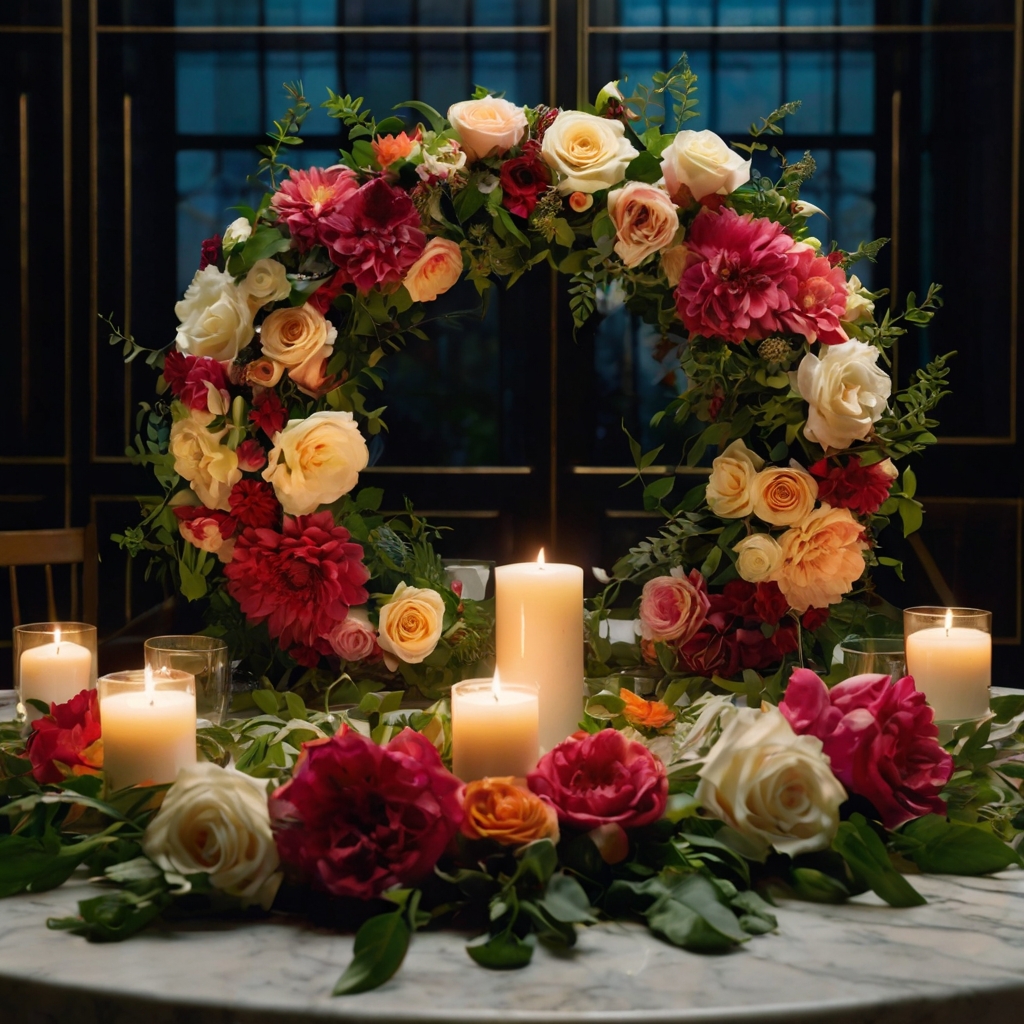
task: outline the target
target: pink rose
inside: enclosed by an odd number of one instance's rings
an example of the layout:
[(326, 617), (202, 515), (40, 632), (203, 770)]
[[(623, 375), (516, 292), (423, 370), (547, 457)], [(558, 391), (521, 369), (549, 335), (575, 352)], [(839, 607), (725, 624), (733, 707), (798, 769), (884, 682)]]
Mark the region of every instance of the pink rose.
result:
[(177, 506), (173, 510), (178, 522), (179, 533), (187, 541), (201, 550), (217, 554), (222, 562), (230, 561), (235, 543), (233, 536), (237, 527), (237, 520), (225, 512), (200, 506)]
[(890, 686), (890, 677), (882, 675), (862, 675), (849, 678), (829, 690), (814, 672), (798, 668), (791, 676), (780, 710), (798, 734), (814, 735), (822, 741), (834, 774), (848, 790), (871, 801), (886, 828), (894, 828), (910, 819), (930, 813), (944, 815), (947, 807), (939, 795), (954, 769), (951, 756), (937, 743), (938, 730), (924, 695), (915, 689), (913, 677), (906, 676)]
[(454, 104), (448, 109), (448, 119), (458, 133), (469, 162), (492, 156), (502, 156), (519, 143), (527, 129), (528, 123), (523, 109), (500, 97), (487, 96), (480, 99), (462, 101)]
[(654, 253), (665, 249), (671, 245), (679, 229), (679, 219), (677, 209), (667, 194), (655, 186), (630, 180), (622, 188), (609, 193), (607, 203), (608, 212), (616, 231), (615, 251), (626, 267), (634, 267)]
[(587, 830), (610, 824), (617, 824), (624, 828), (645, 826), (662, 817), (667, 802), (668, 784), (665, 767), (643, 744), (628, 740), (615, 729), (606, 729), (591, 735), (578, 733), (561, 743), (543, 757), (527, 778), (528, 788), (557, 810), (559, 822)]
[(696, 568), (684, 577), (681, 569), (673, 569), (671, 575), (658, 577), (648, 581), (643, 588), (639, 612), (642, 636), (646, 639), (658, 642), (674, 641), (685, 644), (704, 623), (709, 607), (706, 581)]
[(445, 769), (433, 744), (408, 727), (383, 747), (346, 727), (332, 737), (305, 744), (291, 779), (273, 793), (269, 802), (271, 822), (282, 861), (305, 873), (316, 886), (338, 896), (373, 899), (391, 886), (414, 884), (427, 877), (463, 821), (462, 783)]
[(345, 618), (334, 627), (327, 636), (327, 640), (340, 659), (347, 662), (354, 662), (379, 659), (382, 653), (377, 640), (377, 633), (370, 623), (365, 608), (350, 608)]
[(239, 444), (236, 450), (236, 454), (238, 461), (238, 467), (244, 472), (259, 472), (266, 464), (266, 452), (256, 440), (250, 439)]

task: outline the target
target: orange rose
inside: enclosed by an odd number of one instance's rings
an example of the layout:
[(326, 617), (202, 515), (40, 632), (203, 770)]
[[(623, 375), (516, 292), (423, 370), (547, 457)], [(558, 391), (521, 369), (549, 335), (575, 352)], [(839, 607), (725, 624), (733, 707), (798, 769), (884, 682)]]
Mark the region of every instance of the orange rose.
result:
[(661, 729), (675, 722), (675, 714), (663, 701), (649, 701), (640, 697), (627, 688), (621, 688), (619, 695), (624, 702), (623, 715), (629, 724), (639, 728)]
[(787, 526), (803, 521), (814, 507), (818, 492), (818, 484), (810, 474), (794, 462), (790, 468), (772, 467), (762, 470), (754, 479), (752, 489), (754, 514), (764, 522), (777, 526)]
[(392, 135), (377, 136), (371, 143), (377, 162), (381, 168), (386, 170), (390, 165), (398, 160), (407, 158), (413, 154), (418, 146), (418, 140), (410, 138), (405, 131), (396, 136)]
[(528, 790), (517, 785), (513, 777), (494, 777), (471, 782), (466, 785), (464, 795), (465, 816), (461, 828), (464, 835), (471, 839), (492, 839), (504, 845), (519, 846), (543, 838), (558, 842), (559, 834), (557, 815), (555, 809)]
[(864, 571), (865, 564), (862, 553), (868, 546), (863, 537), (863, 528), (846, 508), (833, 508), (823, 503), (819, 508), (811, 512), (804, 521), (790, 528), (781, 536), (782, 561), (772, 576), (792, 608), (801, 613), (810, 607), (823, 608), (840, 601)]
[(420, 302), (432, 301), (448, 290), (459, 280), (463, 267), (463, 263), (461, 251), (457, 243), (442, 238), (432, 238), (427, 244), (421, 255), (410, 268), (403, 283), (413, 301)]

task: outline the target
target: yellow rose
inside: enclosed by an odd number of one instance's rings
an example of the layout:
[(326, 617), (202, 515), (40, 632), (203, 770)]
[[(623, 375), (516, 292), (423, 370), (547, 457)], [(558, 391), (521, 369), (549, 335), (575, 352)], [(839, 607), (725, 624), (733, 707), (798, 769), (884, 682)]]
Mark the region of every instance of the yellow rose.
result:
[(292, 420), (273, 438), (274, 446), (268, 457), (268, 465), (262, 477), (273, 485), (277, 497), (288, 515), (303, 515), (311, 513), (322, 504), (329, 504), (350, 491), (357, 483), (359, 473), (368, 465), (368, 450), (351, 412), (326, 410), (315, 413), (307, 418)]
[(739, 555), (735, 566), (741, 578), (747, 582), (756, 583), (769, 580), (782, 560), (782, 550), (780, 545), (771, 535), (764, 533), (755, 533), (742, 540), (732, 548)]
[(463, 797), (465, 816), (461, 827), (464, 835), (471, 839), (492, 839), (503, 845), (517, 846), (545, 838), (557, 844), (560, 837), (556, 810), (528, 790), (517, 785), (513, 777), (493, 777), (467, 783)]
[(559, 175), (558, 191), (563, 195), (575, 192), (591, 193), (609, 188), (623, 180), (627, 166), (638, 153), (624, 136), (623, 123), (574, 110), (567, 110), (559, 113), (544, 135), (542, 146), (542, 160)]
[(385, 653), (385, 662), (391, 670), (397, 668), (399, 661), (417, 665), (433, 652), (441, 636), (445, 607), (443, 597), (433, 589), (410, 587), (403, 582), (398, 584), (392, 597), (379, 609), (378, 644)]
[(462, 251), (457, 243), (441, 238), (431, 238), (421, 255), (409, 269), (402, 283), (415, 303), (432, 301), (448, 290), (459, 280), (463, 267)]
[(256, 261), (239, 286), (248, 303), (250, 309), (253, 313), (260, 308), (272, 302), (287, 299), (291, 291), (291, 285), (287, 278), (285, 266), (274, 259), (265, 258)]
[(227, 428), (213, 434), (195, 416), (191, 415), (173, 422), (170, 433), (169, 451), (174, 457), (174, 471), (187, 481), (205, 506), (211, 509), (230, 510), (229, 496), (232, 488), (242, 477), (235, 451), (220, 443), (227, 432)]
[(608, 194), (608, 212), (616, 231), (615, 251), (627, 267), (634, 267), (652, 254), (669, 246), (676, 236), (679, 226), (678, 211), (667, 194), (655, 186), (639, 182), (630, 182)]
[(762, 521), (777, 526), (786, 526), (802, 521), (814, 507), (818, 492), (818, 484), (810, 474), (793, 461), (790, 468), (773, 467), (765, 469), (758, 473), (753, 482), (753, 511)]
[(708, 505), (717, 516), (724, 518), (743, 518), (753, 512), (753, 484), (758, 471), (764, 464), (763, 460), (747, 448), (741, 439), (736, 439), (713, 462), (706, 494)]
[(500, 97), (488, 96), (480, 99), (461, 101), (451, 106), (448, 111), (448, 119), (457, 132), (468, 160), (473, 161), (492, 156), (501, 156), (518, 144), (527, 128), (527, 120), (523, 109)]

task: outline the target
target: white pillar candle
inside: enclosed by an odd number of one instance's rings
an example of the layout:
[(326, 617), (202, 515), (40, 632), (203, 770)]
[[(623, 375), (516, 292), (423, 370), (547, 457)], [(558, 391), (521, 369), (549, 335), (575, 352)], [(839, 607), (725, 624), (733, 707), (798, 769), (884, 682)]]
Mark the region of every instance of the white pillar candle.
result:
[(537, 686), (524, 683), (499, 683), (497, 674), (495, 679), (471, 679), (454, 685), (451, 692), (453, 774), (467, 782), (487, 777), (507, 776), (524, 777), (535, 767), (539, 757), (539, 719)]
[(19, 693), (21, 702), (25, 704), (27, 720), (31, 721), (41, 717), (42, 713), (26, 703), (29, 699), (58, 704), (67, 702), (83, 690), (91, 688), (93, 677), (93, 655), (89, 649), (79, 644), (61, 639), (59, 629), (55, 631), (55, 641), (22, 650), (19, 663)]
[(540, 744), (543, 751), (550, 750), (576, 730), (583, 711), (584, 683), (583, 600), (583, 570), (579, 566), (542, 562), (543, 551), (537, 562), (505, 565), (496, 568), (496, 659), (501, 678), (510, 681), (535, 682), (539, 689)]
[(905, 642), (908, 673), (914, 677), (916, 688), (924, 693), (937, 721), (952, 721), (980, 718), (988, 712), (991, 674), (991, 635), (981, 630), (960, 626), (940, 627), (923, 628), (906, 636)]
[(184, 672), (162, 672), (160, 682), (147, 686), (143, 672), (113, 673), (100, 679), (100, 721), (104, 752), (104, 772), (108, 791), (112, 791), (139, 784), (159, 784), (173, 782), (180, 768), (196, 763), (196, 703), (193, 678)]

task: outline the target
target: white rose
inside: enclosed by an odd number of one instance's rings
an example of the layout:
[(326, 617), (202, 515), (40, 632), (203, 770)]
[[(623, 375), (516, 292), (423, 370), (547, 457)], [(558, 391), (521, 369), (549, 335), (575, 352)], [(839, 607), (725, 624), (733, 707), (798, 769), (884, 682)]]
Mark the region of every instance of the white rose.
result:
[(730, 695), (704, 694), (680, 713), (672, 739), (672, 750), (671, 757), (667, 764), (671, 763), (699, 761), (710, 752), (725, 726), (737, 710)]
[(285, 428), (273, 437), (274, 444), (262, 479), (271, 483), (285, 512), (290, 515), (303, 515), (311, 513), (321, 504), (329, 504), (350, 491), (357, 483), (359, 473), (368, 465), (368, 448), (351, 413), (344, 411), (320, 411), (306, 418), (289, 421)]
[(769, 580), (782, 560), (782, 549), (778, 542), (768, 533), (755, 533), (742, 540), (732, 548), (739, 556), (736, 563), (737, 571), (742, 579), (751, 583), (756, 583)]
[(574, 110), (567, 110), (559, 113), (544, 135), (542, 146), (542, 160), (559, 174), (558, 191), (563, 195), (575, 192), (591, 193), (611, 187), (624, 179), (627, 165), (639, 154), (624, 136), (623, 123)]
[(206, 508), (230, 511), (229, 496), (232, 488), (242, 477), (235, 451), (219, 442), (229, 432), (227, 427), (213, 434), (194, 414), (173, 422), (170, 433), (169, 450), (174, 457), (174, 471), (187, 480)]
[(287, 278), (286, 268), (276, 260), (265, 258), (257, 261), (249, 271), (239, 287), (252, 312), (272, 302), (281, 301), (288, 298), (291, 292), (291, 285)]
[(851, 275), (846, 283), (847, 295), (846, 307), (843, 319), (849, 323), (873, 322), (874, 302), (856, 275)]
[(142, 842), (143, 851), (162, 869), (185, 875), (205, 873), (215, 888), (241, 898), (243, 906), (258, 904), (265, 909), (270, 909), (282, 879), (278, 853), (271, 830), (265, 783), (236, 770), (223, 768), (208, 762), (200, 762), (180, 770), (176, 780), (167, 792), (161, 807), (146, 829)]
[(742, 518), (752, 513), (754, 504), (754, 480), (765, 461), (746, 447), (742, 439), (736, 439), (714, 460), (706, 492), (706, 498), (709, 506), (716, 515), (723, 518)]
[(728, 195), (750, 179), (751, 160), (745, 160), (712, 131), (681, 130), (663, 154), (661, 168), (669, 194), (675, 196), (681, 185), (685, 185), (696, 200), (713, 193)]
[(222, 361), (234, 359), (240, 349), (246, 347), (253, 335), (252, 314), (243, 295), (230, 274), (221, 271), (215, 266), (211, 265), (196, 273), (183, 298), (175, 306), (175, 313), (180, 322), (176, 335), (176, 345), (180, 352), (195, 356), (205, 356)]
[(225, 230), (222, 241), (222, 250), (226, 252), (236, 246), (244, 243), (250, 236), (252, 232), (252, 227), (247, 218), (243, 216), (234, 220)]
[(385, 663), (393, 671), (400, 661), (417, 665), (433, 652), (441, 636), (445, 607), (443, 597), (434, 589), (410, 587), (403, 582), (398, 584), (391, 599), (379, 609), (378, 644), (385, 653)]
[(467, 162), (467, 154), (459, 145), (452, 140), (448, 140), (433, 153), (423, 150), (422, 162), (417, 168), (417, 173), (422, 180), (434, 179), (447, 180), (450, 175), (463, 169)]
[(803, 431), (806, 438), (827, 448), (840, 449), (848, 447), (853, 441), (866, 438), (885, 411), (892, 387), (892, 380), (877, 364), (879, 350), (868, 344), (852, 339), (842, 344), (827, 346), (821, 356), (810, 354), (804, 356), (795, 373), (790, 374), (793, 387), (809, 405), (808, 418)]
[(488, 96), (475, 100), (466, 100), (454, 104), (449, 108), (447, 116), (453, 128), (457, 131), (468, 160), (473, 161), (492, 156), (502, 156), (520, 142), (527, 128), (528, 123), (523, 109), (508, 100), (494, 96)]
[(698, 802), (712, 814), (763, 849), (773, 846), (778, 852), (791, 855), (825, 849), (830, 845), (839, 825), (839, 808), (848, 795), (830, 770), (828, 758), (822, 753), (822, 741), (810, 735), (798, 736), (780, 711), (773, 707), (763, 713), (755, 708), (737, 708), (699, 772), (700, 780), (695, 795)]

